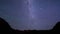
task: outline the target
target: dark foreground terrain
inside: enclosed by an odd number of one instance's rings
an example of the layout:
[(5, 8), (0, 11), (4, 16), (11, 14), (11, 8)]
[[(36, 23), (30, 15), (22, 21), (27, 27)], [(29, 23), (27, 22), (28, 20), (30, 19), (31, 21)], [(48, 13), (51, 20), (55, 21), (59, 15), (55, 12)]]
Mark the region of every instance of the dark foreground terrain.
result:
[(60, 22), (56, 22), (58, 23), (52, 28), (54, 29), (48, 30), (24, 30), (24, 31), (12, 29), (10, 26), (4, 19), (0, 18), (0, 34), (27, 34), (25, 33), (32, 34), (34, 33), (39, 34), (47, 34), (58, 33), (56, 34), (60, 33)]

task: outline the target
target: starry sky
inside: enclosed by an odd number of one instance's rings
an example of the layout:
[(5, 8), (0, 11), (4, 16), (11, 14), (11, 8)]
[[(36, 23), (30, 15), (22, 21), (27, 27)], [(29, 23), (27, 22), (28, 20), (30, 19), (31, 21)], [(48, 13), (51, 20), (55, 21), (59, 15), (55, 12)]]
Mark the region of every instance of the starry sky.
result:
[(48, 30), (53, 28), (53, 27), (56, 23), (56, 22), (60, 21), (60, 0), (0, 0), (0, 17), (4, 18), (9, 24), (13, 29), (24, 30), (35, 30), (33, 29), (38, 30)]

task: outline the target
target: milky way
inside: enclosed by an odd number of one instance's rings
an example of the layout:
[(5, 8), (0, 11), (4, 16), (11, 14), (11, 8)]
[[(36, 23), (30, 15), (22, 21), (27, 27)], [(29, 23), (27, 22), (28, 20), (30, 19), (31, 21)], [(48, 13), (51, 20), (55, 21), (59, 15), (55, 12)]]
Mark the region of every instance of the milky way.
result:
[(20, 30), (25, 30), (30, 29), (34, 30), (32, 29), (41, 30), (48, 30), (53, 28), (53, 27), (56, 23), (56, 22), (60, 21), (60, 0), (0, 0), (0, 17), (4, 18), (9, 24), (12, 28)]

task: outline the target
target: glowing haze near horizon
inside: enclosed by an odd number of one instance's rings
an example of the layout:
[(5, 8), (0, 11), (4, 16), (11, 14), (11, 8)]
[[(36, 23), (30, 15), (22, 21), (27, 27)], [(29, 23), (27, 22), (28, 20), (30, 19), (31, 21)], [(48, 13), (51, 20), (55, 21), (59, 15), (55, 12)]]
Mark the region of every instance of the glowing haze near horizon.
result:
[(60, 21), (60, 0), (0, 0), (0, 17), (4, 18), (9, 24), (12, 28), (20, 30), (48, 30), (53, 28), (53, 27), (56, 23), (56, 22)]

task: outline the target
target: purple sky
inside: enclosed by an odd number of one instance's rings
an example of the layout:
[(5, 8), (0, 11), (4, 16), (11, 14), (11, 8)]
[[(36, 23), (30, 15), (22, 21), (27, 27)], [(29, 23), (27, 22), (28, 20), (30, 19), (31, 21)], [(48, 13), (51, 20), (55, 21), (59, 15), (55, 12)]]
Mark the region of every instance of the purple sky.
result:
[(56, 23), (56, 22), (60, 21), (60, 0), (0, 0), (0, 17), (4, 18), (10, 25), (12, 28), (20, 30), (25, 30), (29, 29), (34, 30), (32, 29), (41, 30), (46, 30), (54, 28), (53, 27)]

